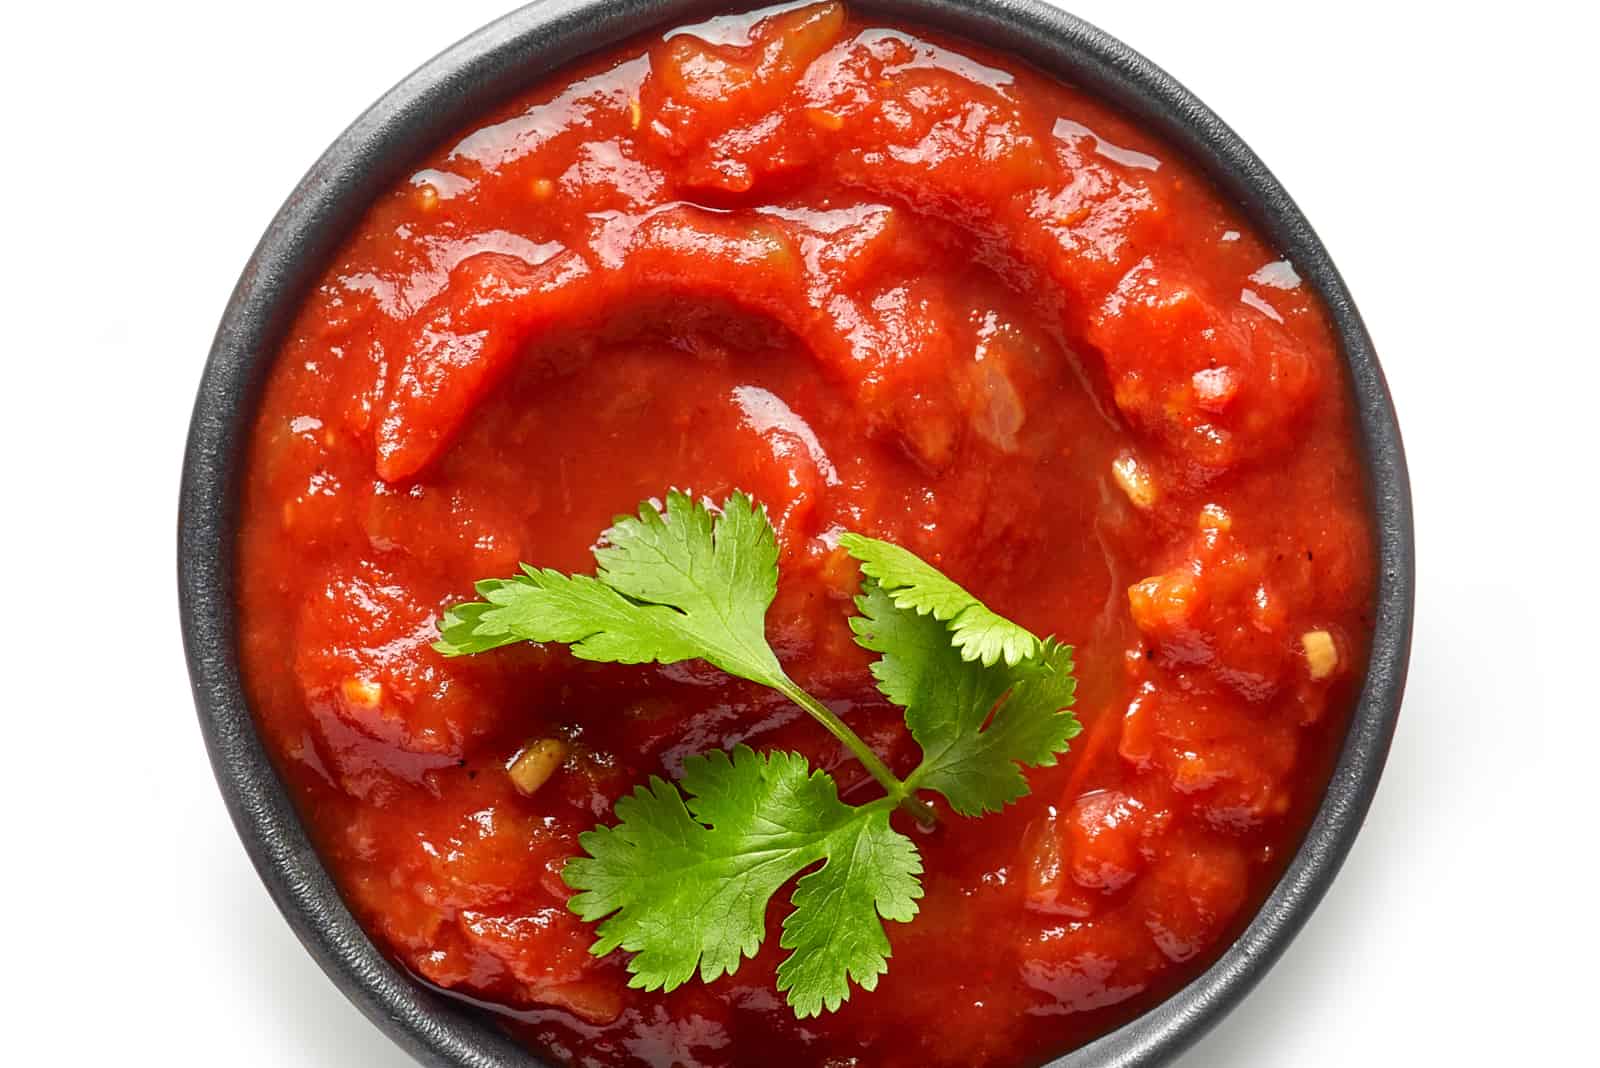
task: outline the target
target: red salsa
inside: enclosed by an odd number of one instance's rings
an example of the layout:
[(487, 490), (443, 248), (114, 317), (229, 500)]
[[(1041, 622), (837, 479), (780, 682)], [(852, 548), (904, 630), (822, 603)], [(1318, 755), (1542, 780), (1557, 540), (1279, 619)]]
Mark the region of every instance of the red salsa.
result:
[[(1327, 314), (1293, 270), (1184, 159), (1103, 103), (970, 43), (872, 20), (830, 2), (723, 18), (656, 35), (575, 65), (465, 129), (376, 202), (305, 301), (271, 371), (252, 442), (238, 555), (246, 685), (262, 732), (331, 873), (377, 944), (426, 984), (495, 1009), (513, 1032), (555, 1063), (590, 1066), (1017, 1065), (1039, 1063), (1127, 1021), (1195, 975), (1234, 938), (1283, 868), (1321, 795), (1363, 665), (1373, 587), (1372, 533), (1347, 388)], [(774, 988), (782, 893), (762, 952), (731, 976), (661, 994), (629, 989), (622, 956), (591, 957), (594, 930), (568, 911), (561, 867), (621, 794), (699, 751), (738, 744), (802, 752), (858, 804), (880, 789), (831, 737), (780, 696), (700, 664), (600, 666), (533, 644), (450, 660), (430, 650), (443, 609), (521, 562), (588, 573), (592, 541), (614, 516), (675, 485), (718, 500), (740, 487), (767, 505), (781, 541), (781, 582), (767, 631), (789, 674), (841, 714), (900, 775), (917, 762), (901, 711), (881, 699), (846, 623), (859, 573), (837, 544), (846, 528), (906, 545), (1021, 625), (1076, 645), (1082, 734), (1058, 766), (1029, 772), (1032, 794), (1000, 815), (913, 829), (927, 871), (919, 918), (888, 927), (894, 956), (878, 988), (817, 1019), (797, 1021)]]

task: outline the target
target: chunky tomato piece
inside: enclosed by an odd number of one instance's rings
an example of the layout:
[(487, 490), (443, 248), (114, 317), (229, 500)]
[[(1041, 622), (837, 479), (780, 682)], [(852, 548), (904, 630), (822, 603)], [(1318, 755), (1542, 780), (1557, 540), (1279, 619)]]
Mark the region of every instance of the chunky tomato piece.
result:
[(1248, 304), (1223, 305), (1206, 294), (1208, 287), (1193, 267), (1148, 256), (1135, 265), (1117, 284), (1092, 321), (1089, 337), (1105, 358), (1117, 405), (1132, 421), (1182, 451), (1200, 466), (1220, 470), (1257, 456), (1292, 433), (1294, 422), (1312, 394), (1313, 363), (1305, 350), (1268, 315)]

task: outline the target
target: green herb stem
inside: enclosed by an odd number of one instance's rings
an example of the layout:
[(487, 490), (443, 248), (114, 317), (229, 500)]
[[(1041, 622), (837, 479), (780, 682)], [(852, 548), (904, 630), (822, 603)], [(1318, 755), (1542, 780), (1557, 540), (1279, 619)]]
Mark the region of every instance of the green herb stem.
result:
[(893, 773), (867, 744), (829, 708), (795, 683), (785, 675), (774, 687), (811, 715), (847, 748), (885, 790), (891, 800), (923, 826), (930, 827), (937, 825), (937, 817), (932, 807), (914, 796), (913, 791)]

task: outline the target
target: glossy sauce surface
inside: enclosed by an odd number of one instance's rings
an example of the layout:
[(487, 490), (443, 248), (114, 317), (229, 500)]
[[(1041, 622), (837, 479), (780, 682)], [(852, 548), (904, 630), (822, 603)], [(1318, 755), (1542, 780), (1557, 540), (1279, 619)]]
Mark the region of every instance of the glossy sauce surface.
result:
[[(239, 552), (242, 655), (257, 720), (329, 869), (376, 942), (425, 982), (499, 1010), (508, 1027), (555, 1062), (590, 1066), (1035, 1064), (1108, 1030), (1173, 990), (1218, 954), (1271, 886), (1319, 799), (1365, 655), (1373, 580), (1370, 524), (1344, 380), (1325, 314), (1292, 270), (1186, 162), (1101, 103), (981, 48), (819, 4), (714, 20), (639, 41), (565, 71), (465, 130), (376, 203), (305, 302), (271, 373), (252, 444)], [(720, 499), (737, 486), (766, 502), (780, 534), (782, 578), (767, 630), (788, 671), (838, 711), (903, 775), (917, 757), (899, 713), (878, 697), (846, 624), (857, 573), (835, 544), (846, 527), (908, 545), (1012, 619), (1077, 645), (1083, 732), (1060, 766), (1031, 773), (1032, 795), (1000, 815), (913, 832), (924, 858), (926, 895), (915, 923), (888, 925), (894, 955), (879, 987), (820, 1020), (796, 1021), (774, 991), (779, 905), (764, 950), (731, 977), (664, 995), (628, 990), (622, 960), (587, 955), (593, 932), (567, 912), (559, 868), (622, 792), (709, 747), (793, 748), (834, 773), (848, 801), (874, 797), (875, 785), (816, 724), (778, 696), (697, 665), (626, 667), (578, 663), (560, 648), (519, 647), (452, 661), (429, 650), (442, 609), (520, 562), (590, 572), (589, 547), (613, 516), (672, 485)], [(536, 740), (559, 741), (560, 765), (529, 795), (513, 784), (506, 765)]]

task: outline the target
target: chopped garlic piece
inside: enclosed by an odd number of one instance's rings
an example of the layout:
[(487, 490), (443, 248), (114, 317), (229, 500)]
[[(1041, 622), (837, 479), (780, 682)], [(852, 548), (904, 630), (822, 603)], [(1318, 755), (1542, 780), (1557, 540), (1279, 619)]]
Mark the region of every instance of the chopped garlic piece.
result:
[(1327, 630), (1307, 631), (1301, 638), (1301, 643), (1308, 662), (1311, 679), (1321, 680), (1331, 675), (1338, 665), (1339, 655), (1333, 638)]
[(1149, 473), (1132, 454), (1124, 452), (1112, 462), (1112, 472), (1114, 479), (1133, 504), (1142, 510), (1148, 510), (1154, 505), (1156, 498), (1156, 489)]
[(639, 130), (642, 120), (642, 106), (639, 98), (631, 98), (629, 102), (629, 121), (631, 129), (635, 130)]
[(380, 706), (383, 696), (383, 688), (380, 683), (366, 678), (352, 676), (345, 679), (341, 685), (342, 695), (347, 705), (353, 709), (374, 709)]
[(531, 796), (547, 781), (567, 756), (567, 745), (559, 739), (546, 738), (530, 743), (514, 758), (507, 768), (507, 772), (517, 790), (525, 796)]

